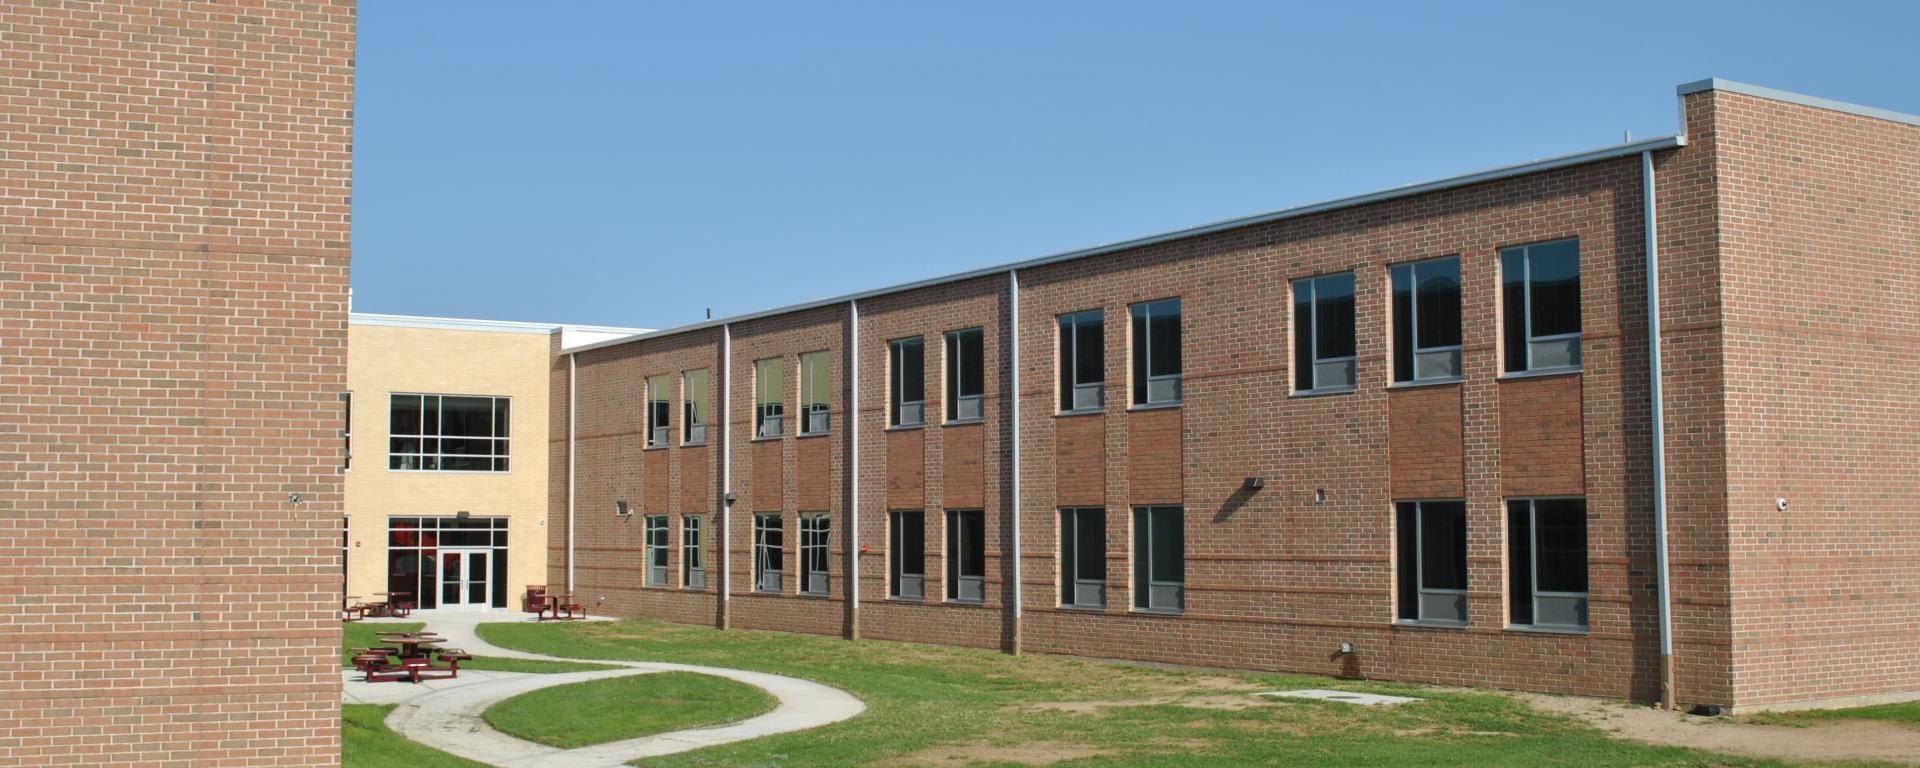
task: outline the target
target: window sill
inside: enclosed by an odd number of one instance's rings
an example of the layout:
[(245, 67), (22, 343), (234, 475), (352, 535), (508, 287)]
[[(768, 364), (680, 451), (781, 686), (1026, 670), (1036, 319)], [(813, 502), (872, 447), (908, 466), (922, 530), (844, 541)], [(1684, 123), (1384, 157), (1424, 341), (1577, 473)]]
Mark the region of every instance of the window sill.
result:
[(983, 418), (975, 418), (973, 419), (961, 419), (949, 420), (942, 422), (941, 427), (980, 425), (987, 421)]
[(1184, 616), (1184, 609), (1133, 608), (1129, 610), (1129, 615), (1169, 617), (1180, 617)]
[(829, 435), (830, 431), (817, 431), (815, 432), (808, 432), (798, 433), (795, 437), (800, 439), (811, 438), (825, 437)]
[(1465, 623), (1446, 622), (1430, 620), (1410, 620), (1398, 619), (1392, 625), (1397, 628), (1450, 630), (1455, 631), (1465, 631), (1469, 626)]
[(786, 593), (779, 591), (771, 591), (756, 589), (747, 594), (753, 595), (779, 597), (784, 596)]
[(1357, 386), (1348, 386), (1334, 387), (1291, 392), (1289, 396), (1295, 398), (1306, 398), (1350, 394), (1357, 391)]
[(1535, 634), (1584, 637), (1590, 635), (1590, 628), (1540, 626), (1526, 625), (1508, 625), (1504, 631), (1526, 634)]
[(1057, 610), (1087, 613), (1106, 613), (1106, 606), (1072, 605), (1058, 605)]
[(669, 444), (659, 444), (657, 445), (647, 445), (643, 447), (643, 451), (665, 450), (671, 447)]
[(781, 440), (785, 437), (784, 433), (780, 435), (764, 436), (756, 436), (749, 441), (755, 443), (762, 442), (776, 442)]
[(1074, 410), (1058, 411), (1054, 414), (1055, 418), (1063, 418), (1104, 414), (1106, 411), (1104, 407), (1099, 408), (1079, 409)]
[(1582, 373), (1583, 368), (1577, 367), (1542, 369), (1504, 373), (1497, 377), (1496, 381), (1575, 375)]
[(891, 602), (913, 604), (926, 604), (925, 596), (919, 597), (894, 596), (888, 596), (887, 601)]
[(1151, 403), (1132, 405), (1125, 410), (1129, 413), (1148, 411), (1178, 409), (1183, 405), (1184, 400), (1159, 403)]
[(496, 471), (492, 470), (438, 470), (416, 469), (399, 469), (389, 468), (389, 473), (432, 475), (511, 475), (511, 470)]
[(890, 432), (899, 431), (908, 431), (924, 429), (926, 425), (924, 421), (919, 423), (894, 425), (887, 427), (884, 431)]
[(701, 441), (699, 442), (684, 442), (680, 444), (680, 447), (704, 447), (710, 444), (706, 441)]
[(794, 596), (802, 598), (819, 599), (831, 599), (831, 594), (826, 592), (797, 592)]
[(1412, 389), (1424, 387), (1455, 385), (1463, 383), (1464, 377), (1453, 377), (1397, 382), (1393, 382), (1388, 386), (1388, 390), (1405, 389)]

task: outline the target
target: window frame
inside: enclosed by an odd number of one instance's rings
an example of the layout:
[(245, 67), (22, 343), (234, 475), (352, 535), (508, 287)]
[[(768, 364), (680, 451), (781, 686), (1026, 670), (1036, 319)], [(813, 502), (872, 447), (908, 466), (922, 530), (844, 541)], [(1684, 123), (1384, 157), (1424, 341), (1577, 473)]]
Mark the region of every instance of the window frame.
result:
[[(831, 428), (831, 359), (827, 350), (817, 350), (800, 354), (800, 394), (798, 436), (812, 436), (828, 434)], [(825, 380), (824, 387), (826, 391), (816, 391), (814, 380), (816, 366), (825, 370), (821, 375)]]
[[(1396, 559), (1395, 588), (1405, 591), (1405, 581), (1410, 573), (1414, 590), (1412, 597), (1414, 612), (1412, 617), (1405, 616), (1408, 596), (1403, 593), (1395, 602), (1395, 623), (1454, 628), (1468, 627), (1471, 616), (1469, 600), (1471, 569), (1467, 510), (1465, 500), (1456, 498), (1395, 500), (1395, 552), (1404, 555), (1406, 529), (1401, 525), (1402, 505), (1412, 504), (1413, 519), (1411, 551), (1414, 557), (1410, 565), (1403, 556)], [(1458, 505), (1462, 532), (1459, 559), (1462, 588), (1429, 588), (1425, 586), (1426, 511), (1429, 504)], [(1460, 606), (1459, 619), (1426, 616), (1426, 595), (1456, 598)]]
[(666, 514), (646, 515), (643, 520), (645, 570), (645, 585), (651, 587), (668, 587), (669, 559), (668, 555), (670, 523)]
[[(924, 426), (926, 422), (925, 405), (926, 398), (925, 375), (925, 341), (923, 336), (913, 336), (888, 341), (889, 356), (888, 381), (889, 428), (912, 428)], [(917, 348), (920, 357), (919, 372), (919, 386), (921, 397), (917, 400), (905, 400), (904, 356), (906, 348)], [(903, 411), (911, 405), (917, 418), (911, 422), (904, 419)]]
[[(830, 550), (831, 518), (828, 512), (809, 512), (799, 514), (799, 552), (800, 558), (797, 568), (799, 575), (799, 594), (814, 596), (827, 596), (830, 592)], [(819, 565), (818, 571), (814, 568), (816, 557)]]
[(773, 357), (755, 360), (753, 364), (755, 379), (754, 440), (776, 439), (784, 436), (784, 397), (786, 390), (784, 357)]
[(682, 580), (681, 587), (689, 589), (706, 589), (705, 542), (704, 538), (705, 518), (699, 515), (681, 515)]
[[(1184, 507), (1175, 505), (1142, 505), (1133, 507), (1133, 561), (1134, 579), (1133, 612), (1140, 613), (1182, 614), (1185, 607), (1185, 524)], [(1160, 552), (1154, 541), (1154, 517), (1167, 514), (1176, 515), (1180, 534), (1179, 561), (1181, 578), (1177, 583), (1153, 578), (1155, 567), (1160, 561)], [(1156, 601), (1157, 596), (1170, 593), (1173, 599), (1171, 607)]]
[(646, 420), (645, 448), (665, 448), (671, 444), (672, 434), (672, 401), (673, 395), (670, 374), (657, 374), (645, 378)]
[[(512, 470), (511, 451), (512, 396), (477, 395), (413, 392), (389, 392), (388, 471), (404, 473), (493, 474), (510, 474)], [(449, 398), (485, 399), (490, 402), (487, 410), (491, 437), (447, 436), (445, 430), (444, 399)], [(446, 439), (488, 441), (492, 452), (487, 455), (489, 469), (440, 469), (446, 456), (477, 457), (481, 454), (447, 454), (442, 451)], [(420, 428), (417, 433), (399, 434), (393, 430), (393, 408), (396, 398), (419, 397)], [(434, 399), (435, 434), (429, 438), (426, 433), (426, 398)], [(412, 457), (423, 466), (430, 455), (436, 467), (395, 467), (395, 458)], [(410, 452), (394, 452), (394, 440), (416, 440), (421, 449)], [(503, 402), (506, 407), (506, 434), (502, 435), (501, 420)], [(436, 450), (431, 453), (424, 450), (429, 439), (433, 441)]]
[(752, 592), (759, 594), (782, 594), (784, 589), (785, 555), (783, 514), (776, 512), (753, 514), (753, 575)]
[[(681, 372), (682, 434), (681, 446), (707, 445), (710, 438), (710, 425), (703, 412), (706, 401), (711, 394), (712, 374), (709, 368), (688, 369)], [(692, 379), (697, 374), (700, 381), (698, 396), (693, 392)]]
[(342, 392), (340, 397), (343, 409), (343, 427), (341, 431), (342, 447), (342, 464), (341, 468), (343, 472), (350, 472), (352, 468), (352, 424), (353, 420), (352, 407), (352, 391)]
[[(1441, 384), (1462, 381), (1464, 371), (1464, 296), (1465, 286), (1460, 256), (1456, 254), (1393, 265), (1389, 267), (1389, 294), (1394, 310), (1390, 337), (1393, 341), (1392, 382), (1397, 385)], [(1420, 340), (1422, 267), (1441, 265), (1452, 262), (1456, 289), (1455, 334), (1461, 339), (1458, 343), (1423, 346)], [(1452, 374), (1421, 376), (1421, 355), (1449, 354), (1453, 370)], [(1399, 282), (1404, 272), (1408, 283), (1408, 307), (1405, 313), (1399, 311)], [(1401, 350), (1402, 324), (1406, 340), (1405, 350)], [(1407, 371), (1402, 371), (1402, 355), (1404, 351)]]
[[(1103, 411), (1105, 407), (1105, 375), (1106, 371), (1104, 310), (1096, 308), (1061, 314), (1055, 319), (1058, 332), (1057, 342), (1060, 353), (1058, 373), (1060, 388), (1059, 413), (1087, 413)], [(1099, 357), (1099, 378), (1095, 381), (1080, 381), (1079, 360), (1083, 329), (1099, 328), (1100, 341), (1094, 346)], [(1076, 406), (1083, 392), (1092, 404)]]
[[(984, 393), (986, 385), (985, 366), (985, 340), (983, 327), (976, 326), (945, 332), (945, 347), (945, 423), (958, 424), (984, 422)], [(979, 392), (964, 393), (967, 372), (966, 359), (969, 355), (965, 346), (969, 339), (973, 340), (979, 360), (975, 363), (979, 369)], [(974, 412), (970, 417), (960, 415), (970, 405)]]
[[(1293, 325), (1294, 365), (1292, 394), (1303, 395), (1349, 392), (1357, 389), (1358, 367), (1358, 332), (1359, 318), (1357, 273), (1348, 271), (1313, 276), (1294, 280), (1289, 291), (1289, 316)], [(1343, 279), (1348, 282), (1353, 311), (1348, 331), (1354, 342), (1354, 354), (1321, 358), (1319, 351), (1321, 301), (1319, 297), (1321, 284)], [(1343, 383), (1323, 384), (1320, 380), (1320, 366), (1345, 364), (1348, 379)], [(1308, 320), (1303, 328), (1299, 319), (1299, 293), (1302, 287), (1307, 289)], [(1306, 366), (1299, 365), (1304, 345)], [(1310, 386), (1300, 387), (1302, 374)]]
[[(1060, 604), (1062, 608), (1085, 610), (1104, 610), (1108, 605), (1106, 569), (1108, 558), (1107, 509), (1100, 507), (1069, 507), (1060, 509)], [(1100, 544), (1100, 578), (1095, 580), (1080, 578), (1080, 566), (1085, 560), (1085, 551), (1081, 548), (1083, 528), (1090, 525), (1098, 532)], [(1086, 602), (1079, 598), (1089, 594), (1097, 598)]]
[[(946, 529), (945, 535), (946, 601), (955, 603), (981, 604), (985, 602), (986, 553), (985, 518), (984, 511), (977, 509), (947, 510), (945, 514)], [(978, 567), (978, 573), (967, 573), (968, 559), (974, 560)]]
[[(1184, 401), (1184, 356), (1182, 348), (1184, 337), (1184, 308), (1181, 297), (1169, 297), (1160, 299), (1135, 303), (1129, 306), (1129, 322), (1131, 364), (1131, 403), (1134, 408), (1174, 407)], [(1152, 374), (1154, 361), (1162, 356), (1153, 354), (1151, 335), (1154, 318), (1164, 315), (1167, 307), (1172, 307), (1173, 325), (1173, 356), (1177, 370), (1172, 373)], [(1171, 381), (1172, 396), (1155, 399), (1152, 395), (1153, 385)]]
[[(1584, 361), (1584, 302), (1575, 309), (1574, 320), (1578, 328), (1571, 332), (1534, 336), (1534, 308), (1533, 251), (1547, 247), (1572, 244), (1575, 280), (1574, 295), (1579, 298), (1584, 282), (1580, 237), (1571, 237), (1503, 248), (1499, 252), (1501, 304), (1503, 315), (1500, 333), (1502, 347), (1501, 364), (1503, 377), (1558, 374), (1582, 371)], [(1517, 254), (1522, 270), (1519, 282), (1522, 292), (1519, 342), (1523, 351), (1524, 368), (1510, 368), (1514, 352), (1509, 347), (1515, 340), (1511, 325), (1515, 320), (1506, 306), (1508, 302), (1509, 254)], [(1534, 346), (1543, 342), (1570, 341), (1573, 362), (1565, 365), (1539, 367), (1534, 364)]]
[[(889, 510), (889, 546), (888, 550), (889, 600), (925, 601), (925, 519), (924, 510)], [(906, 571), (902, 557), (908, 550), (903, 523), (910, 515), (918, 528), (920, 568), (917, 573)], [(904, 587), (909, 583), (913, 585), (911, 593)]]
[[(1592, 558), (1588, 548), (1591, 542), (1591, 527), (1588, 523), (1588, 499), (1583, 496), (1532, 496), (1506, 498), (1509, 545), (1508, 569), (1509, 589), (1508, 628), (1517, 630), (1584, 634), (1590, 631), (1591, 624)], [(1581, 592), (1540, 590), (1541, 551), (1538, 501), (1576, 501), (1580, 502), (1582, 563), (1587, 590)], [(1528, 537), (1525, 554), (1527, 561), (1527, 621), (1520, 621), (1517, 569), (1521, 566), (1515, 561), (1520, 557), (1514, 532), (1515, 504), (1525, 504)], [(1542, 599), (1568, 601), (1585, 621), (1577, 624), (1565, 624), (1540, 621)]]

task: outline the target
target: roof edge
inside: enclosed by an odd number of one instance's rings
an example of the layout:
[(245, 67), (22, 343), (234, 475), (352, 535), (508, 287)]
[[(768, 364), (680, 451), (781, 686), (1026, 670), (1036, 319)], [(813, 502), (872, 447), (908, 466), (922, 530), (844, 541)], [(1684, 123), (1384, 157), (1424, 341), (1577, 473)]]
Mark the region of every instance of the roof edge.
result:
[(1916, 115), (1787, 91), (1741, 82), (1717, 78), (1707, 78), (1677, 86), (1676, 92), (1680, 96), (1711, 90), (1723, 91), (1879, 119), (1920, 127), (1920, 115)]
[(570, 354), (801, 311), (883, 295), (963, 281), (1018, 270), (1139, 248), (1236, 229), (1540, 172), (1684, 146), (1687, 139), (1681, 134), (1671, 134), (1595, 149), (1504, 166), (1241, 217), (1131, 239), (854, 293), (705, 321), (580, 346), (565, 351)]
[(491, 332), (552, 334), (567, 329), (590, 332), (629, 334), (649, 333), (652, 329), (551, 323), (542, 323), (371, 313), (349, 312), (349, 323), (363, 325)]

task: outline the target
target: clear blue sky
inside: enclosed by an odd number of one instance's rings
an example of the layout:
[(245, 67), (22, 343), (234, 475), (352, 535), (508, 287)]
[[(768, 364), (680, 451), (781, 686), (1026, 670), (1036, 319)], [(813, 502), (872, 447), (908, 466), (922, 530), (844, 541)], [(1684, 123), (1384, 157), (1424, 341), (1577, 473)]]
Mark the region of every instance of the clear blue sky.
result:
[(1125, 2), (933, 3), (365, 2), (359, 12), (353, 283), (358, 311), (658, 327), (787, 304), (1577, 150), (1677, 130), (1674, 85), (1710, 75), (1920, 114), (1920, 3), (1549, 3), (1409, 5)]

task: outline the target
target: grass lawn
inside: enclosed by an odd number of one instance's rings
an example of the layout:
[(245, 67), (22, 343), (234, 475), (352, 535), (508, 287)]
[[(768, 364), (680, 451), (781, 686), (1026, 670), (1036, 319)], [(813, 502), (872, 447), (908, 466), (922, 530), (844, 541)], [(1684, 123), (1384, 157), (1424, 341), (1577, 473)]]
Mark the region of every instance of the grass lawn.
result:
[[(475, 656), (476, 658), (461, 663), (462, 669), (535, 673), (554, 673), (597, 670), (613, 668), (605, 665)], [(352, 668), (351, 660), (355, 650), (385, 644), (378, 640), (377, 634), (385, 632), (411, 632), (421, 630), (423, 623), (374, 623), (354, 622), (342, 624), (343, 634), (341, 663), (343, 668)]]
[(342, 765), (346, 768), (489, 768), (483, 764), (457, 757), (413, 742), (388, 729), (382, 721), (394, 707), (390, 705), (344, 705), (342, 711)]
[(678, 730), (721, 724), (746, 719), (771, 710), (778, 702), (759, 688), (723, 678), (687, 672), (666, 672), (605, 679), (532, 691), (497, 703), (483, 714), (485, 721), (497, 730), (530, 741), (563, 748), (572, 748)]
[(1857, 719), (1890, 721), (1920, 725), (1920, 702), (1899, 703), (1846, 709), (1818, 710), (1783, 712), (1764, 712), (1742, 717), (1743, 721), (1761, 724), (1792, 725), (1809, 725), (1821, 722)]
[[(684, 662), (787, 674), (841, 687), (867, 702), (868, 712), (844, 723), (642, 762), (648, 766), (850, 766), (876, 762), (892, 764), (1032, 764), (1036, 759), (1090, 766), (1405, 765), (1452, 766), (1776, 766), (1782, 763), (1615, 740), (1597, 729), (1569, 718), (1536, 711), (1516, 700), (1494, 693), (1430, 690), (1412, 686), (1281, 675), (1164, 669), (1048, 656), (1013, 657), (988, 651), (740, 630), (727, 631), (643, 621), (556, 625), (496, 624), (480, 627), (484, 638), (497, 645), (558, 656)], [(1371, 710), (1334, 702), (1261, 700), (1248, 692), (1300, 687), (1335, 688), (1417, 696), (1427, 701)]]

